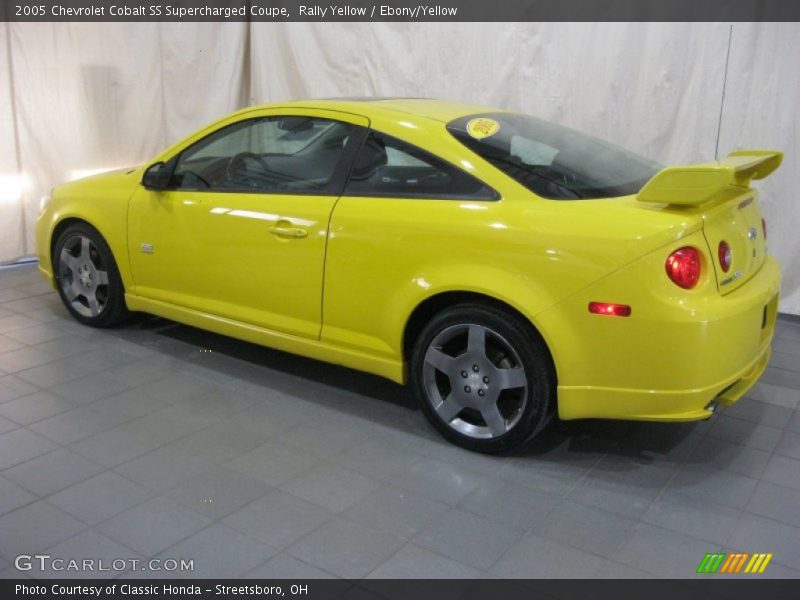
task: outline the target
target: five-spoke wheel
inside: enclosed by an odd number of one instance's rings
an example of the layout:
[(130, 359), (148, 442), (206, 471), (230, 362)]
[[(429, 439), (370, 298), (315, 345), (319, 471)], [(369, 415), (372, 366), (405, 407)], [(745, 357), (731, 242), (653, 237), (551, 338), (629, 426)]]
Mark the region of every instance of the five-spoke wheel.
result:
[(450, 427), (470, 437), (485, 439), (496, 438), (508, 432), (519, 420), (527, 402), (527, 377), (518, 354), (503, 336), (485, 326), (474, 323), (450, 326), (439, 333), (432, 341), (425, 354), (424, 381), (432, 407)]
[(548, 352), (544, 344), (531, 328), (513, 315), (487, 306), (462, 305), (447, 310), (433, 318), (420, 334), (412, 361), (412, 384), (421, 398), (424, 411), (434, 425), (449, 439), (471, 449), (486, 452), (496, 452), (509, 449), (527, 441), (544, 426), (552, 413), (554, 386), (554, 376)]
[(58, 237), (53, 251), (53, 267), (59, 293), (65, 305), (77, 320), (88, 325), (107, 326), (119, 321), (125, 316), (124, 294), (117, 267), (107, 243), (94, 228), (85, 223), (76, 223), (67, 227)]
[(80, 234), (76, 234), (65, 241), (61, 249), (59, 260), (59, 283), (64, 296), (75, 311), (86, 317), (97, 317), (105, 308), (108, 297), (108, 274), (104, 267), (100, 253), (89, 238)]

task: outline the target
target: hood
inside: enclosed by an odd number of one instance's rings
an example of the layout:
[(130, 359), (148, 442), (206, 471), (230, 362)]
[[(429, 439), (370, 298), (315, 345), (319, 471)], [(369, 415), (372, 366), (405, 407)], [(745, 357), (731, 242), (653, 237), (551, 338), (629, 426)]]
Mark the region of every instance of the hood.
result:
[(100, 196), (107, 196), (112, 193), (130, 189), (140, 181), (141, 167), (127, 167), (107, 171), (57, 185), (53, 190), (53, 197), (66, 197), (79, 196), (84, 199)]

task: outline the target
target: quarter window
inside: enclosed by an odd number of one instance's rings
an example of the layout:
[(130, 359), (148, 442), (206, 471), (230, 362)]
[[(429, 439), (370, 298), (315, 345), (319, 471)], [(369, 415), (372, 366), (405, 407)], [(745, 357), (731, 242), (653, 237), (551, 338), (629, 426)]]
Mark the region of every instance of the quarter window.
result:
[(345, 189), (345, 195), (443, 199), (472, 199), (495, 200), (499, 197), (493, 190), (469, 174), (417, 147), (387, 135), (372, 131), (366, 138), (357, 156)]
[(182, 152), (172, 175), (171, 188), (216, 191), (247, 191), (259, 193), (297, 193), (320, 194), (331, 193), (338, 164), (356, 126), (332, 120), (299, 116), (287, 116), (252, 119), (234, 124), (213, 133)]

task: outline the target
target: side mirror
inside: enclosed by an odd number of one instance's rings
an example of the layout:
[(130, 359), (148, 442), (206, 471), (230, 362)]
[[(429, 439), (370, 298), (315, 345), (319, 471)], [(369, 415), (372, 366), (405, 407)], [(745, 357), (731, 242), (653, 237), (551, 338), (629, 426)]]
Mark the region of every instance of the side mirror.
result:
[(168, 187), (171, 174), (171, 169), (163, 162), (158, 162), (148, 167), (144, 173), (141, 182), (144, 187), (149, 190), (163, 190)]

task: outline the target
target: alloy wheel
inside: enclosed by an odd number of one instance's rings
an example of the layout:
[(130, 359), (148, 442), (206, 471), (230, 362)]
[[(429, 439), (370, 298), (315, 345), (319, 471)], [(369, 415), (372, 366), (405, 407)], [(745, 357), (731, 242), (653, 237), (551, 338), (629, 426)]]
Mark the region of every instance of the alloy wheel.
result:
[(528, 402), (528, 379), (518, 353), (505, 337), (488, 327), (476, 324), (458, 324), (445, 328), (433, 338), (425, 353), (423, 369), (423, 381), (429, 402), (436, 414), (451, 428), (465, 436), (475, 439), (494, 439), (507, 433), (518, 423)]
[(76, 312), (85, 317), (96, 317), (102, 313), (107, 303), (109, 291), (109, 277), (101, 256), (97, 248), (90, 238), (83, 235), (75, 235), (67, 239), (62, 247), (59, 258), (59, 272), (60, 286), (66, 300)]

